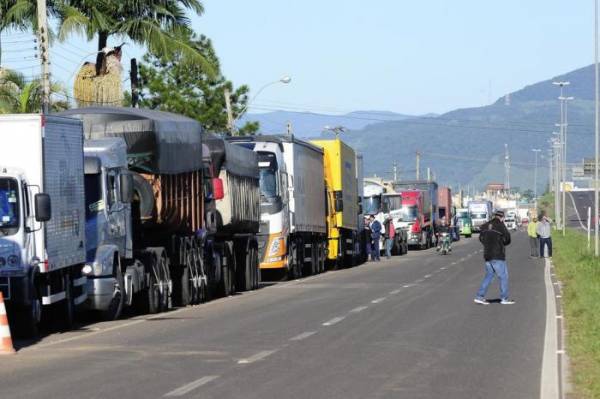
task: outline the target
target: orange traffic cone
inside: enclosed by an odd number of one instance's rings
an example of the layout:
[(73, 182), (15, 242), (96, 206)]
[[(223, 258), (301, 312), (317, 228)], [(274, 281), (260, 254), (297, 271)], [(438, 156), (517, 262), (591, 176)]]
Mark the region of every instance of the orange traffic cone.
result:
[(0, 355), (5, 354), (14, 354), (15, 352), (12, 341), (7, 315), (6, 309), (2, 292), (0, 290), (0, 337), (1, 341), (0, 348)]

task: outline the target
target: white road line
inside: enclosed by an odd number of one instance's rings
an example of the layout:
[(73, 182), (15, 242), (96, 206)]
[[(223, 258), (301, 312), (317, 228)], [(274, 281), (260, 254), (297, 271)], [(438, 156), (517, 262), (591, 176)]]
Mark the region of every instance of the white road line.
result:
[(328, 321), (323, 323), (322, 325), (325, 326), (331, 326), (336, 324), (343, 320), (344, 320), (345, 317), (336, 317)]
[(418, 279), (420, 280), (416, 280), (415, 283), (420, 283), (424, 281), (424, 279)]
[[(448, 268), (444, 267), (441, 267), (440, 270), (445, 270)], [(453, 265), (455, 264), (454, 262)]]
[(369, 307), (367, 306), (360, 306), (355, 308), (350, 311), (352, 313), (358, 313), (362, 311), (367, 309)]
[(255, 354), (248, 358), (239, 360), (237, 364), (249, 364), (262, 360), (276, 352), (278, 350), (269, 350), (265, 351), (262, 351)]
[(300, 341), (305, 339), (317, 333), (315, 332), (317, 331), (311, 331), (309, 332), (305, 332), (298, 335), (292, 338), (290, 338), (290, 341)]
[(554, 317), (556, 317), (556, 319), (563, 319), (563, 316), (562, 315), (558, 315)]
[(409, 288), (413, 286), (413, 284), (406, 284), (408, 285), (404, 285), (403, 288)]
[(376, 304), (377, 304), (384, 301), (387, 298), (383, 297), (381, 297), (371, 301), (371, 303)]
[(427, 275), (425, 275), (424, 278), (427, 279), (431, 277), (433, 275), (429, 274)]
[(560, 295), (556, 295), (556, 298), (562, 298), (562, 296)]
[(401, 292), (401, 289), (395, 289), (397, 290), (390, 291), (389, 294), (391, 295), (395, 295)]
[(173, 397), (182, 396), (218, 378), (220, 376), (206, 376), (199, 379), (188, 384), (182, 386), (164, 395), (164, 397)]

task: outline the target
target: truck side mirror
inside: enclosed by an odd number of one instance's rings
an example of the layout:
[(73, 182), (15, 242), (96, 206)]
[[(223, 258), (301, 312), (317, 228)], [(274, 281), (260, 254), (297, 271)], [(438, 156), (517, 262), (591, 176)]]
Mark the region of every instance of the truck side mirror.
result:
[(343, 195), (341, 191), (335, 191), (334, 194), (334, 208), (336, 212), (343, 212)]
[(224, 190), (223, 183), (222, 179), (218, 178), (213, 178), (212, 180), (214, 199), (216, 200), (220, 200), (224, 198)]
[(34, 196), (35, 216), (36, 222), (45, 222), (51, 220), (51, 199), (49, 195), (45, 193), (39, 193)]
[(119, 175), (120, 198), (122, 202), (128, 204), (133, 201), (133, 191), (134, 193), (133, 186), (134, 186), (133, 179), (133, 175), (128, 172), (124, 172)]

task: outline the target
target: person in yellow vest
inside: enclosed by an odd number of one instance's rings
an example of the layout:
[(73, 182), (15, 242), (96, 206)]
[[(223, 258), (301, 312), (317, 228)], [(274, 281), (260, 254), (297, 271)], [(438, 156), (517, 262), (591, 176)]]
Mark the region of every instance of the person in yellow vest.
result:
[(528, 235), (530, 246), (530, 257), (535, 258), (539, 257), (539, 240), (537, 232), (537, 228), (538, 224), (537, 217), (534, 216), (532, 220), (528, 225)]

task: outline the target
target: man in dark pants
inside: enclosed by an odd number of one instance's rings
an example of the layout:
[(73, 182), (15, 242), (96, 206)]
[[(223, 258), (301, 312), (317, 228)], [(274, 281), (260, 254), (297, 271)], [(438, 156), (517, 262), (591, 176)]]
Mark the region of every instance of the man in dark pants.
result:
[(371, 216), (370, 219), (371, 221), (369, 226), (371, 231), (372, 248), (371, 249), (371, 261), (380, 261), (380, 250), (379, 246), (381, 235), (382, 230), (382, 226), (380, 222), (376, 220), (374, 216)]
[(509, 305), (516, 303), (509, 299), (509, 289), (508, 272), (506, 262), (505, 246), (509, 245), (511, 241), (510, 233), (504, 224), (504, 211), (496, 211), (492, 220), (482, 225), (479, 239), (484, 247), (485, 268), (486, 272), (485, 276), (474, 300), (475, 304), (488, 305), (489, 303), (485, 298), (487, 290), (494, 277), (496, 276), (500, 279), (501, 304)]
[(545, 258), (545, 254), (544, 250), (547, 245), (548, 251), (548, 257), (552, 258), (552, 248), (551, 227), (550, 220), (544, 215), (543, 215), (537, 226), (537, 233), (539, 237), (540, 246), (540, 250), (539, 254), (540, 258)]

